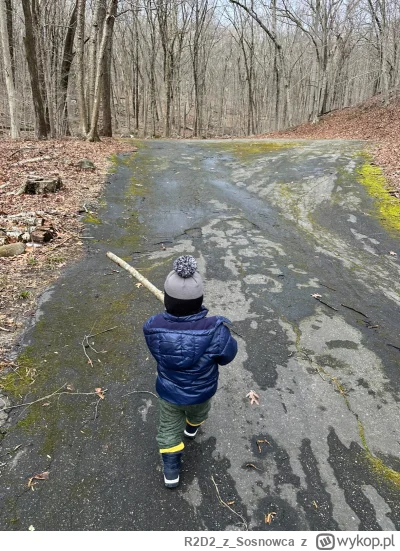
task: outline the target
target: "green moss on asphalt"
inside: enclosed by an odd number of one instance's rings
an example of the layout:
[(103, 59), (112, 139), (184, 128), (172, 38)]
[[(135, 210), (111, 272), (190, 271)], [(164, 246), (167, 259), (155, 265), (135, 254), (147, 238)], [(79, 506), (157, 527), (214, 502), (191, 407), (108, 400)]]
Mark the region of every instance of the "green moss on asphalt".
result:
[(366, 457), (370, 467), (377, 477), (378, 479), (382, 479), (400, 489), (400, 472), (396, 471), (385, 465), (383, 461), (372, 454), (367, 444), (364, 427), (359, 419), (357, 419), (358, 423), (359, 434), (365, 451)]
[(376, 199), (376, 207), (378, 215), (382, 223), (387, 229), (392, 230), (400, 231), (400, 201), (396, 198), (390, 195), (385, 177), (380, 167), (372, 163), (368, 154), (364, 154), (364, 163), (357, 169), (358, 177), (358, 181), (365, 186), (369, 194)]
[(97, 224), (95, 225), (101, 224), (101, 220), (92, 212), (88, 212), (83, 219), (83, 222), (86, 223), (93, 224)]
[[(128, 210), (125, 217), (117, 222), (120, 228), (124, 230), (123, 235), (110, 239), (108, 242), (111, 248), (115, 247), (126, 250), (130, 254), (140, 248), (142, 241), (143, 227), (138, 215), (137, 201), (149, 195), (150, 189), (152, 166), (148, 156), (140, 157), (140, 165), (136, 152), (131, 155), (127, 156), (119, 156), (114, 159), (114, 163), (117, 168), (122, 167), (128, 167), (130, 174), (130, 183), (125, 192), (125, 207), (131, 206), (131, 210)], [(129, 262), (132, 259), (128, 256), (123, 259)]]
[[(129, 324), (122, 321), (128, 316), (135, 293), (139, 293), (132, 281), (132, 289), (114, 299), (110, 297), (106, 305), (95, 312), (88, 303), (84, 308), (80, 304), (80, 297), (72, 291), (67, 300), (77, 314), (69, 319), (75, 325), (71, 335), (62, 335), (65, 313), (62, 309), (52, 313), (50, 317), (37, 323), (33, 333), (34, 344), (25, 348), (18, 358), (19, 369), (0, 378), (0, 387), (18, 404), (37, 400), (53, 393), (64, 384), (72, 384), (76, 392), (93, 392), (97, 386), (107, 387), (108, 382), (126, 384), (132, 377), (132, 360), (113, 351), (122, 342), (131, 342), (134, 347), (135, 337)], [(44, 434), (38, 452), (44, 455), (51, 455), (63, 440), (70, 437), (65, 435), (64, 426), (66, 418), (72, 430), (79, 434), (78, 428), (89, 419), (93, 419), (96, 396), (75, 395), (71, 394), (53, 396), (27, 407), (25, 414), (8, 432), (20, 430), (29, 435)], [(112, 340), (104, 347), (109, 350), (106, 355), (87, 352), (92, 356), (94, 367), (86, 361), (80, 340), (92, 330), (94, 314), (96, 317), (96, 329), (100, 330), (118, 326), (112, 333)], [(102, 420), (106, 424), (112, 421), (112, 409), (107, 405), (107, 395), (100, 405)], [(95, 287), (104, 298), (109, 292), (106, 280)], [(59, 349), (68, 344), (68, 355), (55, 354)], [(89, 427), (85, 427), (86, 437), (90, 431)], [(102, 345), (98, 344), (98, 350), (102, 350)], [(44, 402), (50, 404), (43, 407)]]
[(292, 148), (298, 147), (302, 144), (295, 142), (263, 141), (252, 141), (240, 141), (217, 143), (213, 142), (207, 143), (207, 147), (214, 148), (222, 152), (228, 152), (233, 154), (238, 157), (242, 161), (253, 160), (255, 156), (260, 156), (260, 155)]

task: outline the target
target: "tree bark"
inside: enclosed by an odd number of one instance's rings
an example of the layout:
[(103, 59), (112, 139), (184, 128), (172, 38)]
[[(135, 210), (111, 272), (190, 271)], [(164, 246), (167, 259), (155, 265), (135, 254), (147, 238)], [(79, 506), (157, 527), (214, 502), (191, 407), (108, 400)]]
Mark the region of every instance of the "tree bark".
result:
[(76, 48), (77, 68), (77, 101), (79, 113), (79, 130), (82, 135), (86, 135), (88, 131), (88, 122), (85, 95), (85, 83), (84, 50), (84, 46), (85, 18), (86, 0), (77, 0), (77, 44)]
[(20, 133), (16, 100), (12, 63), (12, 54), (10, 48), (9, 35), (7, 21), (8, 17), (6, 1), (0, 0), (0, 31), (3, 56), (4, 71), (7, 90), (10, 115), (11, 138), (16, 139), (20, 137)]
[(68, 103), (67, 99), (68, 95), (68, 88), (70, 72), (73, 59), (74, 58), (73, 47), (77, 23), (77, 19), (78, 1), (76, 1), (74, 7), (69, 23), (65, 39), (63, 51), (61, 68), (60, 89), (61, 96), (60, 107), (60, 128), (64, 130), (65, 135), (70, 136), (70, 130), (68, 116)]
[(13, 13), (13, 9), (12, 0), (5, 0), (7, 11), (7, 26), (8, 34), (9, 48), (12, 66), (12, 74), (15, 87), (15, 70), (14, 47), (14, 36)]
[(35, 116), (35, 131), (37, 139), (46, 139), (48, 136), (48, 127), (45, 114), (45, 108), (41, 90), (37, 59), (37, 43), (33, 26), (33, 20), (30, 0), (22, 1), (25, 23), (25, 35), (24, 40), (26, 55), (30, 77), (32, 94)]
[(118, 6), (118, 0), (110, 0), (108, 5), (107, 14), (104, 23), (102, 35), (102, 39), (98, 56), (97, 63), (95, 90), (93, 109), (91, 115), (91, 120), (90, 129), (87, 138), (90, 141), (99, 141), (98, 132), (98, 122), (100, 109), (102, 76), (102, 71), (104, 67), (104, 62), (107, 46), (110, 40), (113, 29)]
[[(112, 17), (110, 21), (110, 33), (107, 42), (103, 64), (102, 79), (102, 110), (103, 118), (101, 135), (108, 137), (112, 137), (113, 133), (112, 125), (111, 88), (112, 49), (113, 45), (113, 32), (115, 21), (115, 17)], [(129, 104), (126, 108), (130, 109), (129, 102), (125, 102)]]
[(32, 8), (31, 10), (32, 16), (33, 28), (36, 44), (36, 59), (38, 70), (39, 83), (40, 91), (43, 103), (47, 134), (51, 133), (51, 136), (54, 137), (54, 119), (52, 111), (52, 105), (50, 99), (51, 94), (48, 91), (48, 84), (46, 80), (45, 68), (47, 60), (46, 58), (47, 53), (42, 35), (40, 11), (40, 4), (38, 0), (30, 0)]
[(102, 31), (106, 9), (106, 0), (96, 0), (96, 5), (93, 17), (92, 29), (90, 37), (89, 74), (89, 89), (87, 101), (88, 105), (88, 113), (92, 112), (94, 100), (96, 79), (97, 59), (98, 48)]

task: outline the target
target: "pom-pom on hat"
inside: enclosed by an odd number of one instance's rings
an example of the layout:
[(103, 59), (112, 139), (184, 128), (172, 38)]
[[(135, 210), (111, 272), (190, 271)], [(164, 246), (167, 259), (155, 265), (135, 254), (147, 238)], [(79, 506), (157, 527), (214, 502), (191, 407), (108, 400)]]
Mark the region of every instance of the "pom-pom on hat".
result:
[(168, 275), (165, 282), (164, 287), (165, 292), (171, 297), (183, 300), (190, 300), (199, 298), (203, 296), (203, 283), (200, 275), (197, 271), (197, 261), (193, 256), (185, 255), (176, 259), (173, 264), (173, 270)]

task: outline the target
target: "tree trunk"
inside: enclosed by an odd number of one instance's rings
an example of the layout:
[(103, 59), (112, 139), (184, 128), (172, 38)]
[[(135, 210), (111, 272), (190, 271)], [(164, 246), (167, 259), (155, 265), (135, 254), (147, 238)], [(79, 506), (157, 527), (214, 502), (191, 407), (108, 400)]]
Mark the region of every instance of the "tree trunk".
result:
[(90, 44), (91, 44), (89, 60), (89, 78), (88, 106), (88, 113), (92, 112), (94, 100), (96, 79), (97, 57), (99, 41), (99, 35), (101, 38), (101, 34), (106, 13), (106, 0), (95, 0), (97, 1), (93, 18), (92, 29), (90, 37)]
[(60, 128), (64, 130), (65, 135), (70, 136), (70, 130), (68, 116), (68, 101), (67, 101), (69, 77), (72, 63), (74, 57), (73, 48), (75, 33), (76, 33), (77, 19), (78, 1), (76, 1), (69, 23), (68, 29), (66, 34), (63, 51), (61, 69), (60, 87), (61, 99), (59, 108), (60, 112)]
[(31, 4), (27, 0), (22, 2), (25, 22), (25, 35), (24, 40), (26, 55), (30, 77), (35, 116), (35, 127), (36, 137), (39, 139), (46, 139), (48, 135), (48, 127), (45, 115), (45, 108), (41, 91), (40, 83), (37, 60), (37, 43), (33, 26), (33, 21), (31, 8)]
[(82, 135), (86, 135), (88, 131), (88, 123), (85, 96), (85, 83), (84, 50), (85, 15), (86, 4), (86, 0), (77, 0), (77, 44), (76, 48), (77, 68), (77, 101), (79, 113), (79, 130)]
[(15, 70), (14, 47), (14, 34), (13, 17), (13, 13), (12, 0), (5, 0), (6, 7), (7, 11), (7, 24), (8, 36), (9, 48), (12, 66), (12, 74), (14, 85), (15, 87)]
[[(115, 21), (115, 17), (111, 17), (110, 24), (111, 27), (103, 63), (102, 86), (102, 106), (103, 120), (102, 135), (108, 137), (112, 137), (113, 133), (112, 126), (111, 92), (111, 75), (112, 57), (113, 35), (113, 30)], [(126, 101), (128, 110), (130, 110), (129, 101)]]
[(98, 122), (100, 109), (101, 91), (102, 71), (104, 67), (104, 62), (107, 46), (109, 43), (113, 29), (118, 6), (118, 0), (110, 0), (107, 11), (107, 14), (104, 23), (101, 43), (97, 63), (95, 90), (93, 109), (91, 115), (91, 120), (90, 129), (87, 138), (90, 141), (99, 141), (97, 126), (98, 128)]
[(169, 50), (168, 55), (165, 77), (166, 85), (166, 103), (165, 126), (165, 137), (169, 138), (171, 133), (171, 109), (173, 98), (173, 88), (174, 66), (174, 58), (173, 51)]
[(48, 84), (46, 81), (45, 69), (47, 52), (43, 40), (41, 26), (40, 11), (40, 6), (38, 0), (30, 0), (32, 8), (31, 10), (33, 26), (33, 31), (36, 43), (36, 56), (40, 91), (43, 103), (47, 134), (51, 133), (52, 138), (54, 131), (54, 119), (52, 115), (52, 106), (50, 100), (50, 95), (48, 92)]
[(5, 0), (0, 0), (0, 31), (3, 56), (4, 71), (7, 90), (10, 115), (11, 138), (16, 139), (20, 137), (20, 132), (17, 111), (15, 90), (12, 65), (12, 55), (10, 49), (9, 36), (7, 22), (7, 6)]

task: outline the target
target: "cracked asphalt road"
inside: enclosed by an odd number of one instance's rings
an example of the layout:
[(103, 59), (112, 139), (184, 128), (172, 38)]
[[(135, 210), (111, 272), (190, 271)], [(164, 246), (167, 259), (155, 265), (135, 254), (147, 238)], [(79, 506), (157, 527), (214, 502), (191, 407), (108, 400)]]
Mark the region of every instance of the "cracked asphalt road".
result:
[[(398, 530), (400, 526), (399, 419), (400, 316), (399, 236), (384, 228), (371, 198), (357, 180), (357, 170), (365, 161), (361, 143), (338, 141), (213, 142), (151, 141), (139, 143), (139, 153), (118, 158), (96, 223), (86, 224), (87, 256), (69, 269), (45, 295), (19, 352), (20, 373), (35, 369), (35, 384), (15, 379), (14, 401), (34, 401), (69, 383), (80, 394), (106, 388), (104, 401), (93, 395), (62, 394), (10, 413), (0, 446), (0, 530), (82, 530)], [(160, 302), (104, 256), (109, 249), (129, 262), (160, 288), (176, 256), (186, 252), (196, 257), (205, 282), (205, 305), (213, 312), (231, 318), (240, 349), (232, 365), (220, 369), (220, 383), (210, 418), (196, 441), (186, 444), (181, 486), (175, 491), (165, 490), (155, 438), (157, 411), (154, 393), (155, 365), (147, 350), (142, 333), (142, 322), (160, 309)], [(33, 490), (26, 485), (30, 477), (48, 470), (49, 480), (34, 480)], [(81, 345), (85, 335), (94, 335), (86, 351), (94, 363), (90, 366)], [(260, 405), (251, 405), (245, 395), (252, 389), (260, 396)], [(217, 490), (237, 514), (219, 504)], [(276, 512), (270, 525), (265, 523), (266, 514)]]

